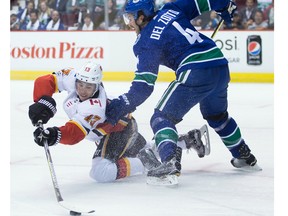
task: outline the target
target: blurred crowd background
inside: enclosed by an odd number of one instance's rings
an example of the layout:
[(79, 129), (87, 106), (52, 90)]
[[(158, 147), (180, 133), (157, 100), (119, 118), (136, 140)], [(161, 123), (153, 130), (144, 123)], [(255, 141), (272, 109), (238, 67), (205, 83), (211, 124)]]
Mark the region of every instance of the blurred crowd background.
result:
[[(130, 30), (125, 24), (122, 17), (125, 0), (27, 0), (10, 0), (10, 31), (49, 31), (53, 30), (68, 31), (111, 30)], [(231, 25), (222, 25), (222, 30), (274, 30), (274, 0), (234, 0), (238, 7)], [(221, 18), (214, 11), (210, 11), (199, 16), (191, 21), (198, 30), (214, 30)], [(160, 9), (165, 3), (174, 1), (176, 0), (155, 0), (156, 8)]]

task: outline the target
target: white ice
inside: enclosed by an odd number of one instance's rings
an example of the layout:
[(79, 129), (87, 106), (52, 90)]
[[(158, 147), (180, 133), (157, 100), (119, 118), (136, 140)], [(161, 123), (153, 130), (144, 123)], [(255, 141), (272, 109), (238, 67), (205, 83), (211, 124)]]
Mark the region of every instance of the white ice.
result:
[[(273, 98), (274, 84), (249, 84), (231, 83), (229, 89), (229, 113), (237, 122), (244, 138), (257, 158), (264, 171), (252, 173), (240, 171), (232, 167), (230, 163), (231, 156), (215, 132), (209, 127), (211, 143), (211, 154), (207, 157), (201, 159), (192, 151), (187, 154), (183, 151), (182, 173), (177, 187), (168, 187), (150, 186), (145, 183), (145, 176), (130, 177), (111, 183), (101, 184), (94, 181), (88, 175), (95, 144), (88, 141), (83, 141), (77, 145), (71, 146), (58, 145), (50, 149), (60, 189), (64, 200), (76, 206), (95, 210), (94, 216), (237, 216), (272, 216), (274, 211), (274, 102)], [(28, 106), (32, 103), (33, 81), (11, 81), (11, 109), (10, 188), (11, 203), (10, 210), (11, 216), (62, 216), (69, 215), (68, 211), (63, 208), (57, 203), (45, 155), (44, 149), (34, 143), (32, 134), (34, 129), (28, 117)], [(134, 116), (138, 120), (139, 130), (147, 139), (152, 139), (152, 132), (149, 125), (149, 121), (154, 107), (168, 84), (164, 83), (157, 83), (154, 91), (150, 98), (135, 111)], [(201, 127), (205, 122), (201, 117), (198, 106), (189, 112), (178, 126), (179, 133), (184, 133), (191, 129)], [(62, 99), (66, 97), (65, 93), (55, 95), (58, 106), (58, 113), (46, 126), (61, 126), (68, 120), (62, 109)], [(131, 83), (121, 82), (104, 82), (108, 94), (116, 96), (127, 91)]]

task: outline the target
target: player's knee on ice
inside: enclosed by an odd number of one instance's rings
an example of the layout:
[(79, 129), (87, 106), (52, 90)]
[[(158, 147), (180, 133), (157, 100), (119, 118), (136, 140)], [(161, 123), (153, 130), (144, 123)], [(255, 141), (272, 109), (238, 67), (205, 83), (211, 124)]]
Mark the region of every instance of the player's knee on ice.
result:
[(94, 158), (92, 162), (92, 167), (90, 171), (90, 177), (98, 182), (102, 183), (115, 181), (116, 180), (117, 172), (117, 168), (116, 164), (109, 160), (98, 157), (96, 158)]

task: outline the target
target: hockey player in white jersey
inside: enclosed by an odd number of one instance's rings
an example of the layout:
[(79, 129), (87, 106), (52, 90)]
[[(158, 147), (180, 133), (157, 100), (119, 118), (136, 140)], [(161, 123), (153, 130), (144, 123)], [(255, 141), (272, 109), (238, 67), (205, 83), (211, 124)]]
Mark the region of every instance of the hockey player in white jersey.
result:
[[(49, 146), (53, 146), (59, 143), (69, 145), (77, 144), (85, 138), (86, 139), (96, 143), (97, 147), (96, 151), (93, 156), (90, 177), (99, 182), (109, 182), (126, 177), (145, 173), (147, 171), (160, 165), (160, 163), (152, 152), (147, 146), (149, 146), (144, 138), (138, 131), (136, 122), (130, 113), (121, 118), (115, 126), (105, 122), (106, 118), (105, 113), (107, 103), (109, 103), (102, 81), (102, 69), (100, 65), (93, 62), (86, 62), (80, 70), (76, 70), (73, 68), (66, 68), (48, 75), (41, 76), (35, 79), (33, 97), (34, 102), (29, 108), (29, 117), (35, 127), (40, 120), (44, 125), (56, 114), (56, 102), (52, 97), (55, 92), (60, 92), (67, 91), (68, 95), (63, 103), (63, 107), (70, 120), (64, 125), (59, 127), (49, 127), (44, 130), (39, 127), (34, 131), (34, 140), (39, 146), (43, 146), (46, 140)], [(179, 144), (183, 149), (190, 148), (195, 149), (199, 157), (210, 154), (210, 150), (203, 144), (198, 134), (201, 130), (192, 130), (181, 137)]]

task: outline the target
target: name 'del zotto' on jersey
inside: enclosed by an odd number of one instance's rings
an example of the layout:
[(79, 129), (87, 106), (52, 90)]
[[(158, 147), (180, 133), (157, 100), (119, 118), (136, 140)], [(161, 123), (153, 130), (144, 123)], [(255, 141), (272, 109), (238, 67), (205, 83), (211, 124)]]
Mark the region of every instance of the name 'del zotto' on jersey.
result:
[(164, 27), (160, 26), (155, 26), (150, 37), (152, 39), (154, 39), (159, 40), (163, 31), (164, 30), (166, 25), (174, 18), (180, 13), (178, 12), (173, 10), (169, 10), (161, 16), (158, 20), (158, 22), (163, 23), (165, 25)]

